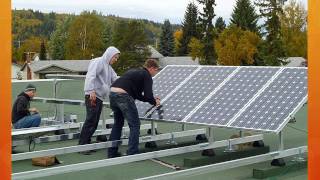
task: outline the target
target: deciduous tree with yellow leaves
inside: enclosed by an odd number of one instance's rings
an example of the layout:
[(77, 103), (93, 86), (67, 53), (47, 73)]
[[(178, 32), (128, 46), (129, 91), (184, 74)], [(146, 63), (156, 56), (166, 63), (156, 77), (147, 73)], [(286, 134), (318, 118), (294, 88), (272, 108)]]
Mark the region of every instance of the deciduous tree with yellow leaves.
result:
[(214, 46), (215, 44), (215, 49), (218, 57), (217, 62), (221, 65), (249, 65), (254, 63), (254, 55), (258, 52), (257, 48), (258, 42), (259, 44), (260, 39), (258, 35), (252, 32), (246, 30), (242, 30), (242, 29), (235, 26), (230, 26), (221, 33), (219, 37), (215, 41)]
[(288, 5), (285, 6), (283, 10), (283, 15), (282, 13), (280, 17), (281, 27), (281, 38), (286, 56), (291, 57), (305, 57), (306, 59), (307, 53), (307, 34), (306, 30), (307, 16), (307, 12), (305, 8), (302, 3), (298, 3), (297, 1), (293, 0), (291, 0)]
[(182, 38), (182, 33), (183, 33), (182, 29), (178, 29), (174, 32), (173, 36), (174, 34), (175, 49), (174, 47), (175, 51), (176, 53), (179, 48), (180, 48), (181, 44), (180, 42)]
[(190, 50), (189, 54), (192, 58), (194, 60), (197, 58), (199, 58), (200, 62), (201, 65), (203, 62), (204, 57), (204, 53), (203, 48), (204, 50), (204, 45), (202, 44), (200, 40), (194, 37), (192, 37), (188, 45), (188, 46)]

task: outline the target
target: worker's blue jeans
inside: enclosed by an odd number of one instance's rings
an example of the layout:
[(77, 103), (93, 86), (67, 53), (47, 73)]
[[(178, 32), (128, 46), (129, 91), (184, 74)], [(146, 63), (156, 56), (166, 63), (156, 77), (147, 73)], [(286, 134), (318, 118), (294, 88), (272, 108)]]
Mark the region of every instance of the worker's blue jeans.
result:
[[(134, 99), (129, 95), (125, 93), (117, 93), (111, 92), (109, 96), (110, 102), (110, 108), (112, 109), (114, 117), (114, 125), (113, 125), (110, 137), (110, 141), (115, 141), (120, 139), (122, 133), (122, 129), (124, 125), (124, 120), (125, 118), (128, 122), (128, 123), (130, 130), (128, 146), (127, 154), (130, 155), (137, 154), (139, 151), (138, 147), (139, 143), (140, 127), (140, 121), (137, 108), (135, 104)], [(114, 146), (108, 149), (108, 157), (110, 158), (118, 156), (118, 145), (120, 145), (120, 143), (114, 143)]]
[(19, 120), (14, 124), (14, 128), (17, 129), (23, 128), (38, 127), (40, 125), (41, 119), (40, 115), (37, 113), (32, 115), (26, 116), (24, 117)]
[(91, 138), (98, 126), (99, 121), (101, 112), (102, 111), (103, 101), (98, 98), (97, 97), (95, 103), (91, 102), (90, 97), (89, 95), (85, 95), (86, 115), (86, 119), (83, 126), (81, 130), (79, 141), (79, 145), (90, 144), (91, 142)]

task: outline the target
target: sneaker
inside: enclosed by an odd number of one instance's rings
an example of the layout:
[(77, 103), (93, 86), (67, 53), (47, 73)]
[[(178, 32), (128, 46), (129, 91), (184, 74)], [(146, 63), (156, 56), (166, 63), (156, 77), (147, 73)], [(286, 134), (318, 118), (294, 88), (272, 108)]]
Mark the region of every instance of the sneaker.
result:
[(108, 139), (106, 135), (99, 135), (96, 137), (96, 141), (99, 142), (104, 142), (108, 141)]

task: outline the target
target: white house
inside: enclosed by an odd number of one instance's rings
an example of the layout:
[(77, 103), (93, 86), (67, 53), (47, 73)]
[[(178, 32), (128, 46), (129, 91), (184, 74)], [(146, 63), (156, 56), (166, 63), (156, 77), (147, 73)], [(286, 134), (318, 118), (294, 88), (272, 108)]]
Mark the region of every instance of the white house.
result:
[(87, 71), (90, 61), (91, 60), (48, 60), (44, 61), (40, 60), (41, 61), (33, 61), (29, 63), (25, 63), (23, 67), (20, 69), (22, 70), (24, 79), (44, 79), (46, 74), (62, 74), (81, 75), (85, 75)]
[(22, 78), (24, 78), (20, 76), (22, 76), (22, 72), (21, 74), (20, 70), (22, 66), (18, 64), (14, 63), (12, 63), (11, 66), (11, 79), (19, 79), (19, 75), (21, 79)]

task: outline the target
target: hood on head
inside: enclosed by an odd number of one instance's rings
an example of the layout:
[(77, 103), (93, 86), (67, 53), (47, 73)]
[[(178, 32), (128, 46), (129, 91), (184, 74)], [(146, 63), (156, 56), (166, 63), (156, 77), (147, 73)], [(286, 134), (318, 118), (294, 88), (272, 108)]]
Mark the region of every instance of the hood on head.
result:
[(109, 64), (111, 60), (114, 55), (120, 53), (120, 51), (116, 48), (112, 46), (111, 46), (107, 48), (102, 57), (103, 62), (106, 62), (104, 63)]

